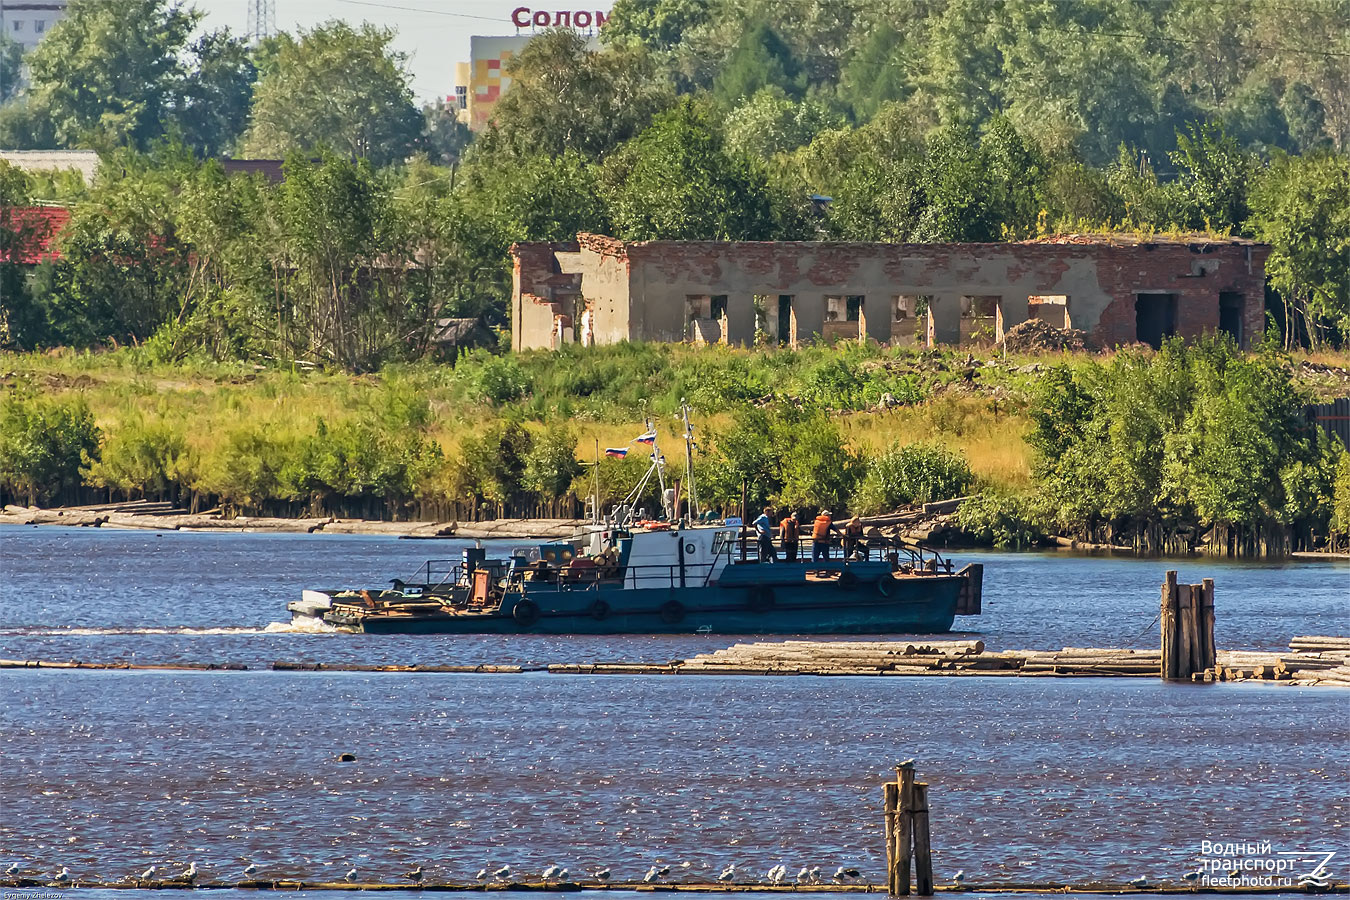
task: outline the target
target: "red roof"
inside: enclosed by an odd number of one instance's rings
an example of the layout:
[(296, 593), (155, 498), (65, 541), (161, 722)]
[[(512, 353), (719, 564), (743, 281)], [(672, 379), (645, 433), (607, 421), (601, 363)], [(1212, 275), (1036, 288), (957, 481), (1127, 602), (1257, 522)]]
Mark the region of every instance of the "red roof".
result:
[(18, 247), (17, 258), (11, 259), (9, 250), (0, 243), (0, 262), (15, 262), (26, 265), (35, 265), (46, 259), (59, 259), (59, 251), (52, 246), (56, 236), (70, 219), (70, 210), (63, 207), (45, 206), (41, 207), (19, 207), (0, 212), (0, 227), (9, 232), (18, 232)]

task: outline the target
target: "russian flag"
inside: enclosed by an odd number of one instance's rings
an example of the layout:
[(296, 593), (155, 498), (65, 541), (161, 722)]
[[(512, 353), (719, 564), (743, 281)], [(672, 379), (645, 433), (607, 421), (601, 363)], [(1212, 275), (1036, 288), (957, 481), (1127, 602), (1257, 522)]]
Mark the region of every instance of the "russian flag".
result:
[(605, 453), (606, 457), (622, 458), (626, 457), (628, 450), (627, 448), (606, 448)]
[(649, 445), (654, 443), (657, 437), (656, 431), (650, 431), (640, 436), (635, 439), (635, 442)]

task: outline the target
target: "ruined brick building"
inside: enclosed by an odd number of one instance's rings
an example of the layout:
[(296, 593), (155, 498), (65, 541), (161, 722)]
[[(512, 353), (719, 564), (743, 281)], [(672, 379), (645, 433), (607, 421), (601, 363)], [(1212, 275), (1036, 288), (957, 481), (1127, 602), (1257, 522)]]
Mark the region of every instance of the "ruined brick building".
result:
[(625, 241), (582, 233), (571, 243), (532, 242), (514, 245), (513, 348), (555, 348), (564, 343), (605, 344), (638, 341), (750, 344), (758, 339), (791, 347), (808, 340), (871, 339), (884, 343), (962, 344), (999, 341), (1007, 329), (1030, 318), (1085, 331), (1103, 348), (1140, 341), (1157, 347), (1166, 336), (1225, 331), (1247, 347), (1263, 333), (1266, 246), (1239, 239), (1145, 240), (1113, 236), (1065, 236), (1024, 243), (976, 244)]

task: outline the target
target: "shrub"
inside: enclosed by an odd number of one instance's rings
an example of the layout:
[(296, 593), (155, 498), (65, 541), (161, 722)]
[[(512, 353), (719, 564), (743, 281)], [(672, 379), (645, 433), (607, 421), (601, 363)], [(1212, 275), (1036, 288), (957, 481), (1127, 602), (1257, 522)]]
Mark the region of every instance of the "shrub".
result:
[(112, 432), (102, 446), (99, 460), (89, 468), (89, 481), (94, 485), (121, 492), (129, 498), (134, 495), (163, 497), (180, 481), (180, 463), (188, 453), (185, 435), (165, 422), (130, 421), (122, 423), (118, 429)]
[(522, 398), (531, 392), (532, 384), (530, 378), (513, 356), (489, 356), (479, 365), (473, 376), (473, 385), (478, 395), (482, 400), (497, 406)]
[(565, 495), (572, 483), (584, 469), (575, 457), (576, 437), (572, 430), (565, 426), (555, 426), (547, 429), (534, 440), (534, 445), (526, 455), (522, 483), (525, 488), (546, 499), (556, 499)]
[(956, 517), (957, 524), (973, 539), (981, 543), (988, 543), (1001, 548), (1023, 548), (1044, 542), (1046, 534), (1041, 518), (1030, 497), (1023, 495), (987, 492), (968, 499), (961, 506)]
[(941, 446), (918, 444), (901, 445), (897, 443), (869, 462), (854, 502), (856, 511), (869, 514), (889, 511), (906, 504), (954, 498), (966, 492), (973, 482), (973, 475), (964, 458)]
[(97, 457), (100, 432), (86, 403), (81, 399), (65, 400), (15, 393), (0, 402), (0, 486), (17, 495), (25, 495), (30, 505), (46, 501), (81, 483), (81, 468), (87, 466)]

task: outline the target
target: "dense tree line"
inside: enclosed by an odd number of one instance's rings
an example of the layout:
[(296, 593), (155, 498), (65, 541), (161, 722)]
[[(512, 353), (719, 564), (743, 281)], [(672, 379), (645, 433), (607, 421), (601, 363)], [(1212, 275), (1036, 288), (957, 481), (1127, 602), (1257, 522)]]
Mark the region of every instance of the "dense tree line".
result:
[[(26, 279), (0, 272), (10, 346), (148, 342), (170, 359), (198, 352), (215, 358), (300, 359), (358, 369), (425, 354), (437, 316), (479, 316), (504, 325), (512, 241), (569, 239), (583, 229), (629, 238), (995, 241), (1066, 229), (1239, 233), (1270, 242), (1276, 321), (1288, 344), (1342, 342), (1350, 332), (1350, 65), (1350, 11), (1333, 0), (1310, 0), (1285, 13), (1255, 3), (1185, 0), (1151, 3), (954, 0), (857, 5), (817, 0), (770, 4), (680, 0), (619, 0), (598, 54), (571, 30), (547, 32), (512, 61), (513, 86), (474, 143), (444, 105), (417, 111), (403, 60), (385, 29), (334, 22), (251, 46), (223, 31), (200, 33), (201, 13), (166, 0), (72, 0), (69, 14), (26, 59), (30, 81), (0, 106), (0, 145), (97, 147), (105, 165), (92, 187), (39, 178), (0, 177), (1, 205), (65, 199), (76, 213), (60, 242), (63, 259)], [(284, 184), (224, 175), (210, 156), (286, 156)], [(0, 75), (18, 66), (12, 48), (0, 48)], [(812, 193), (834, 198), (822, 214), (806, 201)], [(1290, 15), (1310, 40), (1288, 41)], [(0, 238), (17, 247), (26, 237), (11, 227)]]

